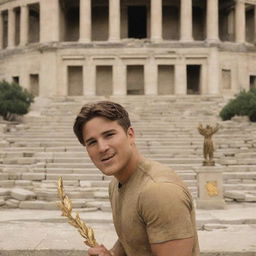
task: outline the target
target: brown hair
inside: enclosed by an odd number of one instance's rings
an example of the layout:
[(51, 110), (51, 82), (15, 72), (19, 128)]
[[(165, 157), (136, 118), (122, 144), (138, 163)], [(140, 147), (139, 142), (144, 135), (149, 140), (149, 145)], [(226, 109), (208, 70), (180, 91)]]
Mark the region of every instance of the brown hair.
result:
[(131, 124), (128, 113), (120, 104), (109, 101), (101, 101), (99, 102), (86, 104), (82, 107), (80, 112), (76, 118), (73, 126), (73, 130), (76, 136), (81, 144), (84, 145), (83, 132), (83, 128), (84, 126), (87, 122), (95, 117), (102, 117), (113, 121), (117, 121), (118, 123), (124, 130), (126, 133)]

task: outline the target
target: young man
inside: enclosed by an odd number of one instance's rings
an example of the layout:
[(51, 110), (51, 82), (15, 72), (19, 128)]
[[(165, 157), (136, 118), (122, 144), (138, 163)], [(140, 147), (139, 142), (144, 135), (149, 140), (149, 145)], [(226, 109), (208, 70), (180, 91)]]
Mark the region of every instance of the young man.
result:
[(128, 114), (124, 108), (119, 104), (107, 101), (103, 101), (92, 104), (86, 104), (81, 110), (75, 121), (73, 129), (80, 143), (85, 146), (88, 153), (92, 161), (99, 170), (106, 175), (114, 177), (109, 187), (109, 194), (112, 208), (114, 225), (118, 236), (118, 240), (111, 250), (107, 250), (103, 245), (89, 249), (88, 254), (102, 256), (195, 256), (199, 255), (199, 250), (198, 241), (195, 223), (195, 211), (193, 205), (191, 196), (186, 187), (177, 175), (169, 168), (161, 164), (143, 157), (138, 151), (135, 144), (135, 134), (130, 122)]

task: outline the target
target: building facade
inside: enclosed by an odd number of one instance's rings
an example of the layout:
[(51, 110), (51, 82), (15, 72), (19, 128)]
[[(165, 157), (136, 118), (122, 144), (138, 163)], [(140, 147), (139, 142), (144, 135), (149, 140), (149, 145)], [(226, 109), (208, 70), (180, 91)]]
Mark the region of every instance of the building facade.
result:
[(128, 95), (186, 95), (192, 94), (209, 95), (234, 94), (243, 89), (247, 90), (256, 86), (256, 0), (4, 0), (0, 1), (0, 80), (15, 81), (31, 91), (34, 95), (43, 97), (61, 96)]

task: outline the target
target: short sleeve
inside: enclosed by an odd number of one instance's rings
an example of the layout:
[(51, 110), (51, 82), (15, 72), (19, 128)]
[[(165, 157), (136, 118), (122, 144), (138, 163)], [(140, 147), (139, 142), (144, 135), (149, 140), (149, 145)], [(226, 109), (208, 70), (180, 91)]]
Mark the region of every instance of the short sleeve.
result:
[(150, 243), (159, 243), (172, 240), (188, 238), (194, 236), (194, 229), (191, 216), (192, 206), (191, 198), (188, 192), (181, 186), (171, 183), (154, 183), (149, 185), (143, 190), (139, 196), (138, 205), (138, 212), (143, 221), (146, 226), (148, 237)]

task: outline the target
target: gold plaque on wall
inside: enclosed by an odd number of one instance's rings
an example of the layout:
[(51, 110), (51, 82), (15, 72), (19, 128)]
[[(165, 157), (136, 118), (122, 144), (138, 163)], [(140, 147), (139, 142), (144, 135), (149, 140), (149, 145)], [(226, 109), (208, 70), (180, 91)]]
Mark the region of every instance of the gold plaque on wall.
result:
[(217, 196), (218, 194), (217, 181), (208, 181), (205, 186), (208, 194), (210, 196)]

